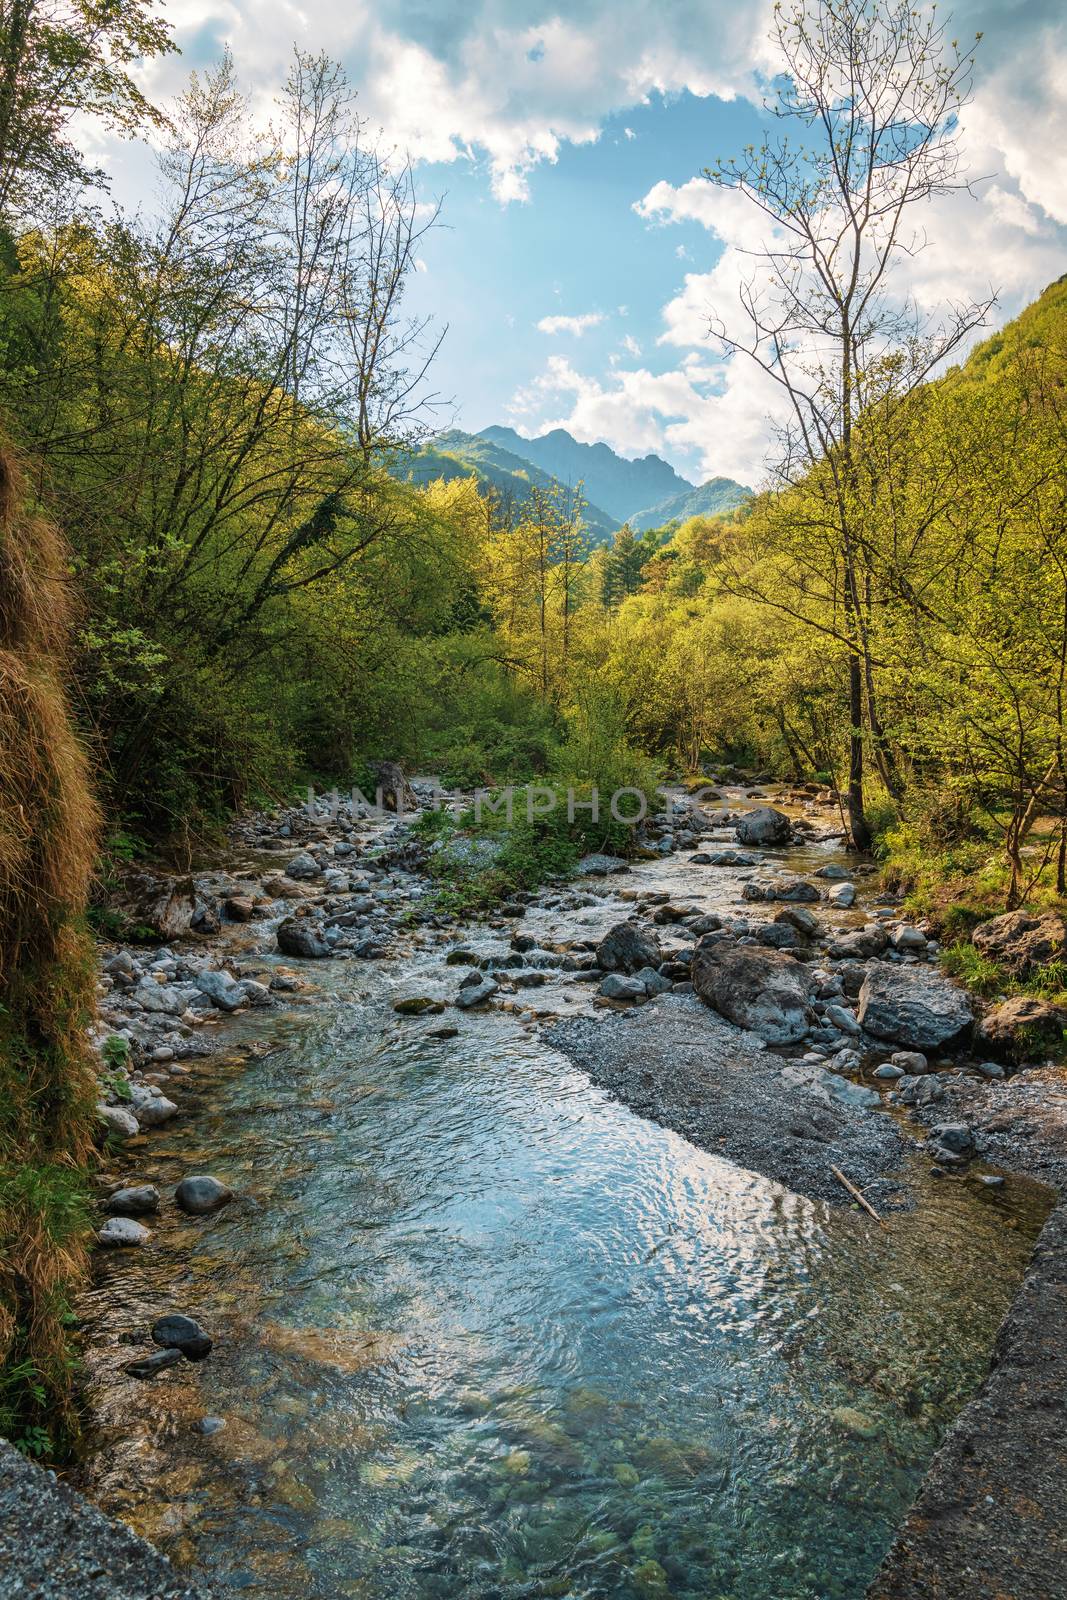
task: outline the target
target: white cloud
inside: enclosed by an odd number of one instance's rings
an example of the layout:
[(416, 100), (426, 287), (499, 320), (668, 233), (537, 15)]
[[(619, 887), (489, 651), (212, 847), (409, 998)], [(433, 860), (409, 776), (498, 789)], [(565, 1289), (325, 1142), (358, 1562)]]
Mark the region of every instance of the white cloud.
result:
[(656, 374), (646, 368), (616, 369), (603, 380), (579, 371), (566, 356), (553, 356), (533, 383), (517, 393), (509, 410), (513, 420), (542, 430), (563, 426), (582, 442), (605, 441), (623, 455), (665, 454), (687, 465), (691, 474), (701, 479), (721, 474), (752, 483), (760, 477), (767, 435), (766, 416), (777, 391), (751, 364), (735, 360), (712, 364), (692, 355), (672, 370)]
[(538, 331), (551, 335), (565, 333), (581, 338), (588, 329), (602, 324), (604, 320), (603, 313), (596, 312), (571, 316), (563, 315), (552, 315), (544, 317), (536, 324)]
[(639, 357), (642, 353), (641, 346), (635, 337), (630, 334), (626, 334), (623, 338), (622, 343), (622, 347), (627, 353), (633, 357)]

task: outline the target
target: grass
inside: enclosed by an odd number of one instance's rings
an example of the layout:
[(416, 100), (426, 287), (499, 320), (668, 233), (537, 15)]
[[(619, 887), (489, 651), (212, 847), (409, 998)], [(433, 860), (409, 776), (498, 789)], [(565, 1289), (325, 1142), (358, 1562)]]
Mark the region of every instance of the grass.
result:
[(83, 751), (73, 730), (65, 692), (66, 660), (72, 622), (66, 554), (56, 529), (28, 511), (25, 489), (9, 456), (0, 449), (0, 1429), (30, 1453), (55, 1458), (67, 1453), (77, 1432), (76, 1362), (71, 1340), (70, 1300), (85, 1266), (89, 1226), (88, 1171), (94, 1136), (96, 1085), (85, 1034), (94, 999), (92, 949), (82, 921), (97, 848), (98, 818)]

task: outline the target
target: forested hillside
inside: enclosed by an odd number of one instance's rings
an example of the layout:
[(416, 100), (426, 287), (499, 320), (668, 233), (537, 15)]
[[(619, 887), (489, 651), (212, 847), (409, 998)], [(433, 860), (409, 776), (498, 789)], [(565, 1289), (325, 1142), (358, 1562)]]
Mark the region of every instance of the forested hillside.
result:
[(686, 490), (634, 515), (629, 519), (632, 527), (641, 532), (684, 521), (696, 516), (712, 516), (732, 511), (740, 506), (751, 497), (752, 491), (730, 479), (715, 477), (698, 487)]

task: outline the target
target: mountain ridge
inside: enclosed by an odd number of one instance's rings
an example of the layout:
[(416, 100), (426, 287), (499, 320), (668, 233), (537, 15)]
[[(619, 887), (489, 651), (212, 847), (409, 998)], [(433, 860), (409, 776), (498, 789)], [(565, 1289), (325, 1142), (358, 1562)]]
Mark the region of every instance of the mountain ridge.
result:
[(560, 427), (536, 438), (526, 438), (510, 427), (492, 424), (477, 435), (529, 462), (567, 486), (582, 482), (586, 496), (620, 524), (635, 514), (669, 498), (691, 491), (696, 487), (661, 458), (652, 453), (631, 462), (604, 443), (583, 444)]

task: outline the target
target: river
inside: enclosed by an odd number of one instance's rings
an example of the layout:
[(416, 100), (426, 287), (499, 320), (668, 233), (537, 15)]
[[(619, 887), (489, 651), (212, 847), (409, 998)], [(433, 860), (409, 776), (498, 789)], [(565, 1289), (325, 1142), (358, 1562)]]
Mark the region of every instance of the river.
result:
[[(540, 1038), (529, 1018), (499, 1010), (467, 1014), (456, 1038), (432, 1036), (455, 1016), (402, 1019), (392, 1005), (405, 994), (453, 994), (459, 976), (437, 944), (382, 962), (317, 963), (318, 1000), (266, 1024), (267, 1053), (240, 1049), (266, 1031), (262, 1017), (237, 1022), (233, 1055), (203, 1063), (182, 1085), (183, 1118), (151, 1137), (141, 1169), (162, 1187), (189, 1171), (211, 1171), (234, 1185), (239, 1200), (210, 1220), (161, 1215), (151, 1249), (103, 1256), (85, 1309), (96, 1412), (88, 1490), (219, 1592), (265, 1600), (508, 1600), (547, 1595), (569, 1600), (860, 1600), (946, 1426), (980, 1378), (1047, 1205), (1026, 1183), (995, 1191), (929, 1177), (914, 1157), (915, 1209), (881, 1229), (859, 1212), (817, 1204), (699, 1149), (611, 1100)], [(211, 1358), (140, 1386), (119, 1372), (131, 1339), (168, 1308), (195, 1314), (217, 1340)], [(641, 866), (631, 881), (675, 888), (686, 871), (679, 862)]]

